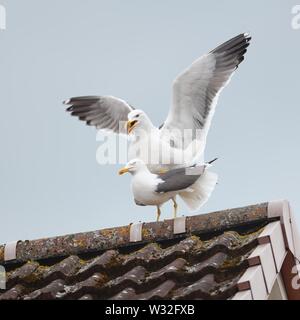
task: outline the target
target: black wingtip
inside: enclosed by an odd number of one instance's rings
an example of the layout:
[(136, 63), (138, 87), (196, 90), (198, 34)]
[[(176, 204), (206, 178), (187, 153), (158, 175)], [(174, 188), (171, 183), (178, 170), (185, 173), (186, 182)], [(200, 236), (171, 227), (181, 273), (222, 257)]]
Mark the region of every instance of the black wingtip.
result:
[(71, 100), (72, 99), (66, 99), (68, 100), (64, 100), (62, 103), (65, 105), (69, 105)]
[(219, 159), (217, 158), (214, 159), (208, 162), (209, 165), (213, 163)]
[(74, 110), (73, 106), (71, 106), (67, 108), (66, 111), (67, 112), (72, 112)]
[(250, 40), (252, 39), (249, 33), (242, 33), (238, 35), (221, 44), (211, 51), (211, 53), (219, 53), (231, 51), (240, 47), (241, 47), (245, 48), (249, 46)]
[(246, 33), (240, 34), (243, 36), (244, 40), (247, 45), (248, 46), (249, 46), (252, 39), (252, 37), (249, 32), (244, 32)]

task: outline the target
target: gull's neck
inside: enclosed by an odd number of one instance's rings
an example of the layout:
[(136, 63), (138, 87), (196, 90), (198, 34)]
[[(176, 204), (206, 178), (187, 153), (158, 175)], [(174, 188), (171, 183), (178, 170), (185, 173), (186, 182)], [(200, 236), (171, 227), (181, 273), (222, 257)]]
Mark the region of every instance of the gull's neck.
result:
[(138, 128), (143, 130), (145, 130), (143, 131), (149, 132), (154, 129), (155, 129), (155, 127), (149, 117), (145, 114), (144, 113), (144, 117), (141, 128)]
[(138, 169), (138, 170), (133, 173), (133, 176), (140, 175), (151, 175), (151, 173), (147, 167), (146, 165), (143, 166)]

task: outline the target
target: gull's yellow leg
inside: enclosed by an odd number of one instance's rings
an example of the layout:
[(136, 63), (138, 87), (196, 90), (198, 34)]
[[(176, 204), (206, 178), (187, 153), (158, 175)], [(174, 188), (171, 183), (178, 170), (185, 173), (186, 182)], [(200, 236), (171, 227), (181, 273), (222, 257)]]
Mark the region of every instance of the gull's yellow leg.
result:
[(176, 198), (172, 198), (174, 211), (174, 219), (177, 217), (177, 213), (178, 205), (176, 201)]
[(157, 207), (157, 223), (159, 221), (161, 213), (160, 207), (158, 205)]

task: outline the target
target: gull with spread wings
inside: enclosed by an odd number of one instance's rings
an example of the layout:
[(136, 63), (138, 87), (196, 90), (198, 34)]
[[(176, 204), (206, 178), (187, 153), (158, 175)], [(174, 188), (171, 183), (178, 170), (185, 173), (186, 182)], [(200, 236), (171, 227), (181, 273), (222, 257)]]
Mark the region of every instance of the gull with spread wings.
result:
[[(124, 100), (110, 96), (95, 96), (75, 97), (63, 102), (70, 107), (66, 110), (89, 125), (97, 128), (111, 131), (120, 134), (127, 134), (134, 137), (130, 142), (128, 152), (128, 160), (138, 158), (144, 161), (152, 173), (161, 173), (173, 169), (204, 162), (204, 152), (207, 135), (220, 93), (230, 80), (235, 71), (243, 60), (251, 39), (250, 35), (245, 33), (237, 36), (226, 42), (199, 58), (187, 69), (176, 78), (173, 84), (173, 101), (166, 120), (162, 126), (156, 128), (144, 111), (135, 109)], [(127, 128), (123, 127), (126, 122)]]

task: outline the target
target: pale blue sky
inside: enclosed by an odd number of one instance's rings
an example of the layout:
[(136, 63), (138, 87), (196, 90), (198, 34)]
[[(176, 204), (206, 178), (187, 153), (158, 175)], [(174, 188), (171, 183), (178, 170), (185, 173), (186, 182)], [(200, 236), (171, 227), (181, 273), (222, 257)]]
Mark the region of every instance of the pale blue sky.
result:
[[(156, 124), (160, 124), (166, 116), (171, 100), (171, 85), (174, 78), (197, 57), (239, 33), (247, 31), (254, 37), (246, 59), (220, 98), (208, 140), (206, 159), (220, 157), (213, 170), (220, 175), (220, 181), (210, 200), (200, 212), (207, 212), (283, 198), (289, 199), (300, 222), (299, 173), (300, 154), (299, 149), (300, 126), (299, 93), (299, 78), (300, 30), (291, 29), (291, 9), (298, 2), (287, 0), (243, 1), (156, 0), (88, 0), (84, 1), (74, 0), (0, 0), (7, 10), (7, 31), (0, 31), (0, 142), (1, 146), (0, 175), (0, 242), (38, 238), (128, 224), (137, 221), (150, 221), (155, 219), (155, 209), (135, 207), (129, 188), (130, 176), (119, 178), (117, 172), (120, 166), (99, 166), (96, 161), (96, 132), (65, 113), (61, 101), (71, 96), (96, 94), (117, 96), (146, 111)], [(171, 205), (164, 205), (162, 218), (171, 217)], [(188, 214), (185, 207), (181, 206), (181, 213)]]

